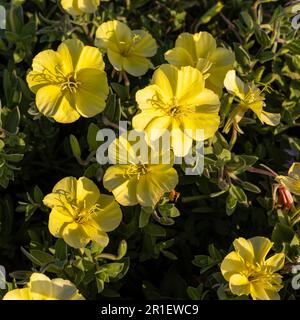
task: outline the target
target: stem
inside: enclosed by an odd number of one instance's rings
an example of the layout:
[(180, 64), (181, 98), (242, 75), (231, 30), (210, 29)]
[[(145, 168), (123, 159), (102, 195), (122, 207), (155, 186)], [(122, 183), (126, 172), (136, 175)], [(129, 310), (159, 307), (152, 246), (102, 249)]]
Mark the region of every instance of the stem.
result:
[(109, 126), (120, 131), (121, 132), (125, 132), (127, 131), (118, 125), (112, 122), (104, 115), (102, 115), (102, 121), (104, 125)]
[(272, 173), (266, 170), (256, 168), (252, 167), (250, 169), (249, 167), (246, 171), (250, 172), (255, 173), (266, 175), (272, 177), (277, 176)]

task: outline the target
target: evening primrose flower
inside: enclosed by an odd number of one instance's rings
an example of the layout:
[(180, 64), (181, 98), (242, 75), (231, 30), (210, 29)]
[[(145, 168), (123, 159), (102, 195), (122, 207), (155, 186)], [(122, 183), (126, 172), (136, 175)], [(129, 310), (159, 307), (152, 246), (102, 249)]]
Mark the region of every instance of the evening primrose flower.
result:
[(84, 46), (82, 42), (74, 39), (64, 41), (58, 48), (57, 51), (49, 50), (42, 51), (33, 59), (32, 70), (27, 76), (27, 80), (29, 87), (36, 95), (36, 104), (39, 111), (47, 117), (51, 117), (58, 122), (65, 123), (70, 123), (75, 121), (81, 116), (88, 118), (96, 115), (104, 110), (106, 104), (105, 101), (108, 95), (109, 90), (106, 73), (104, 71), (104, 63), (99, 49), (89, 46)]
[[(107, 169), (103, 179), (104, 187), (111, 192), (119, 203), (124, 206), (130, 206), (138, 204), (144, 207), (154, 207), (165, 193), (172, 191), (178, 183), (178, 175), (176, 171), (172, 166), (172, 159), (170, 158), (170, 164), (162, 164), (161, 155), (154, 150), (149, 150), (145, 139), (142, 140), (142, 145), (147, 147), (147, 153), (146, 158), (142, 150), (135, 150), (134, 145), (124, 134), (117, 139), (109, 146), (109, 158), (111, 163), (118, 163), (111, 166)], [(152, 162), (149, 160), (148, 155), (151, 156), (152, 151)]]
[[(184, 67), (178, 68), (174, 66), (165, 64), (161, 66), (154, 72), (152, 84), (141, 90), (136, 93), (136, 101), (141, 112), (133, 117), (133, 128), (139, 131), (145, 131), (149, 140), (154, 141), (161, 137), (164, 131), (169, 132), (171, 137), (171, 145), (176, 156), (185, 156), (191, 148), (193, 139), (197, 141), (201, 141), (213, 137), (218, 128), (220, 120), (218, 114), (220, 103), (218, 96), (212, 91), (205, 88), (205, 81), (203, 76), (199, 70), (191, 67)], [(198, 134), (202, 128), (203, 134)]]
[(63, 238), (66, 243), (72, 247), (77, 248), (84, 248), (91, 240), (97, 242), (101, 247), (106, 247), (109, 241), (108, 236), (106, 232), (112, 231), (118, 227), (122, 218), (122, 213), (120, 208), (112, 196), (100, 194), (99, 190), (95, 184), (90, 180), (84, 177), (77, 179), (73, 177), (65, 177), (54, 186), (52, 193), (48, 194), (43, 200), (44, 204), (52, 209), (49, 218), (49, 230), (52, 235), (59, 238)]
[(116, 20), (115, 20), (102, 23), (97, 30), (96, 35), (96, 45), (107, 52), (108, 58), (114, 69), (120, 72), (124, 71), (134, 76), (141, 76), (145, 74), (149, 68), (153, 68), (151, 61), (147, 58), (154, 56), (157, 50), (157, 44), (151, 34), (143, 30), (131, 30), (126, 24)]
[(10, 291), (4, 296), (3, 300), (86, 300), (78, 291), (74, 284), (69, 281), (60, 278), (52, 279), (52, 280), (45, 275), (41, 273), (33, 273), (30, 278), (30, 280), (26, 287), (21, 289), (15, 289)]
[(232, 69), (235, 58), (234, 54), (232, 51), (222, 47), (217, 47), (216, 41), (210, 33), (206, 32), (200, 32), (195, 34), (185, 33), (180, 34), (176, 41), (174, 48), (165, 53), (165, 58), (169, 63), (178, 67), (187, 66), (191, 66), (200, 70), (206, 79), (206, 87), (214, 91), (216, 94), (221, 95), (223, 87), (223, 81), (228, 70)]
[(288, 172), (288, 176), (279, 175), (275, 177), (275, 180), (282, 185), (289, 191), (294, 194), (300, 196), (300, 163), (298, 162), (294, 162), (296, 163), (293, 163)]
[(233, 243), (235, 251), (230, 252), (224, 259), (221, 265), (221, 271), (225, 279), (229, 282), (229, 286), (232, 293), (238, 295), (251, 295), (254, 300), (279, 300), (280, 298), (278, 293), (283, 286), (282, 283), (282, 276), (276, 272), (283, 268), (285, 259), (285, 255), (281, 253), (276, 254), (266, 259), (268, 253), (272, 247), (273, 243), (268, 239), (264, 237), (255, 237), (250, 239), (238, 238)]
[(230, 116), (224, 128), (224, 132), (228, 133), (232, 125), (238, 132), (243, 133), (242, 129), (237, 125), (243, 118), (245, 113), (250, 109), (256, 114), (259, 119), (263, 124), (265, 123), (271, 126), (275, 126), (279, 124), (280, 120), (280, 114), (270, 113), (263, 110), (265, 106), (264, 97), (260, 94), (262, 93), (253, 83), (249, 84), (245, 84), (236, 74), (236, 70), (230, 70), (226, 75), (224, 82), (225, 87), (229, 93), (235, 96), (240, 100), (237, 106), (233, 111)]
[(100, 4), (100, 0), (61, 0), (61, 4), (64, 10), (69, 13), (69, 14), (74, 16), (81, 15), (87, 13), (94, 13), (97, 9), (97, 8)]

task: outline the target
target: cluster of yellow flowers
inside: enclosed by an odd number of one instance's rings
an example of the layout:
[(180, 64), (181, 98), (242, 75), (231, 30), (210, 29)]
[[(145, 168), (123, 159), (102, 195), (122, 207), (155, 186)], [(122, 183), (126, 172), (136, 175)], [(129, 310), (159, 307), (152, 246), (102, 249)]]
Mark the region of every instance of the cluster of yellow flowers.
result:
[[(253, 84), (244, 84), (233, 69), (235, 58), (232, 51), (223, 47), (218, 47), (212, 35), (206, 32), (200, 32), (195, 34), (183, 33), (177, 38), (175, 47), (165, 53), (165, 58), (169, 64), (163, 64), (154, 71), (151, 84), (135, 93), (139, 111), (133, 118), (132, 125), (135, 130), (145, 132), (147, 143), (151, 149), (151, 142), (161, 137), (166, 130), (171, 133), (171, 147), (174, 155), (183, 157), (188, 153), (194, 140), (200, 140), (196, 133), (197, 129), (204, 129), (204, 135), (201, 139), (208, 139), (214, 136), (220, 125), (219, 107), (223, 88), (240, 100), (231, 114), (224, 129), (227, 133), (232, 127), (242, 133), (238, 124), (248, 109), (253, 110), (263, 124), (276, 125), (280, 120), (280, 115), (267, 113), (263, 110), (264, 100), (260, 90)], [(36, 106), (41, 113), (61, 123), (71, 123), (82, 117), (91, 118), (104, 110), (109, 92), (109, 87), (101, 50), (107, 54), (108, 59), (115, 70), (122, 74), (128, 73), (133, 76), (142, 76), (153, 66), (150, 60), (157, 52), (157, 44), (151, 34), (143, 30), (132, 30), (124, 23), (115, 20), (102, 23), (96, 31), (96, 47), (86, 46), (79, 40), (71, 39), (63, 41), (56, 50), (46, 50), (40, 53), (33, 59), (32, 68), (27, 77), (28, 86), (35, 95)], [(51, 193), (44, 198), (44, 204), (51, 209), (49, 220), (49, 230), (54, 237), (61, 238), (72, 248), (84, 248), (91, 240), (103, 247), (107, 246), (109, 239), (107, 233), (116, 229), (122, 221), (122, 212), (118, 203), (124, 206), (137, 205), (154, 208), (166, 192), (171, 192), (178, 184), (178, 175), (172, 164), (151, 164), (135, 152), (129, 140), (124, 136), (120, 136), (110, 146), (109, 155), (116, 154), (118, 160), (126, 154), (127, 163), (113, 165), (107, 169), (103, 180), (104, 186), (113, 196), (100, 194), (98, 187), (90, 180), (84, 177), (79, 178), (67, 177), (58, 182)], [(282, 268), (284, 263), (284, 254), (280, 253), (266, 260), (266, 256), (273, 245), (267, 238), (256, 237), (248, 240), (239, 237), (233, 242), (235, 250), (227, 255), (221, 265), (221, 270), (233, 293), (239, 295), (251, 295), (253, 299), (279, 299), (278, 291), (282, 288), (281, 276), (276, 272)], [(50, 279), (43, 274), (33, 273), (26, 288), (13, 290), (6, 294), (5, 299), (84, 299), (72, 283), (61, 279)], [(95, 12), (101, 0), (62, 0), (60, 5), (73, 16)], [(298, 164), (292, 171), (289, 177), (277, 176), (277, 180), (294, 190), (295, 194), (300, 194), (299, 187), (300, 168)], [(152, 129), (160, 129), (154, 137)], [(297, 186), (293, 183), (297, 175)], [(112, 152), (117, 148), (118, 153)], [(189, 129), (191, 134), (186, 133)]]

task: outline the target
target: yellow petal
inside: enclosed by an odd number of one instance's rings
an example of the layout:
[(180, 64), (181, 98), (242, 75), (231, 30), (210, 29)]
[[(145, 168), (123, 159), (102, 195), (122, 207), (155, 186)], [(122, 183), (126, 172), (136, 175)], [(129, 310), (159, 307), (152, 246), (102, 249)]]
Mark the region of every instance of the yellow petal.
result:
[(30, 292), (32, 296), (33, 300), (47, 300), (52, 298), (52, 287), (51, 280), (45, 275), (41, 273), (33, 273), (30, 278), (30, 281), (28, 285)]
[(115, 200), (113, 196), (106, 195), (102, 194), (99, 199), (98, 203), (101, 208), (102, 209), (93, 216), (93, 220), (97, 223), (102, 231), (108, 232), (112, 231), (117, 228), (120, 224), (122, 219), (122, 212), (118, 204)]
[(47, 85), (42, 87), (37, 91), (36, 98), (36, 105), (39, 111), (46, 116), (51, 117), (57, 112), (62, 102), (63, 98), (62, 92), (61, 91), (60, 86), (56, 85)]
[(92, 220), (82, 224), (82, 226), (85, 232), (90, 238), (91, 240), (96, 242), (98, 244), (103, 248), (107, 246), (109, 242), (109, 238), (106, 232), (100, 230), (98, 225), (97, 224), (97, 223)]
[[(124, 134), (120, 135), (118, 139), (116, 139), (109, 145), (108, 152), (110, 163), (115, 164), (124, 164), (135, 163), (137, 159), (137, 156), (128, 140), (128, 135), (129, 134), (125, 133)], [(127, 170), (128, 167), (122, 167), (122, 170)]]
[(294, 162), (296, 163), (293, 163), (288, 172), (288, 175), (295, 179), (300, 179), (300, 163), (298, 162)]
[(192, 34), (188, 33), (183, 33), (178, 36), (178, 37), (175, 44), (175, 47), (180, 47), (186, 50), (191, 56), (194, 63), (197, 61), (197, 55), (194, 37)]
[(260, 116), (260, 121), (261, 119), (262, 123), (265, 123), (271, 126), (276, 126), (280, 123), (281, 115), (276, 113), (271, 113), (264, 111), (263, 110)]
[(63, 230), (63, 235), (62, 235), (65, 242), (70, 246), (74, 248), (83, 248), (89, 243), (91, 239), (90, 239), (89, 235), (86, 234), (83, 228), (80, 224), (74, 222), (72, 223), (67, 225)]
[(78, 72), (78, 79), (81, 83), (79, 90), (76, 93), (75, 101), (76, 103), (76, 108), (79, 114), (80, 114), (84, 117), (92, 117), (98, 114), (104, 110), (106, 105), (105, 101), (108, 95), (109, 91), (107, 80), (106, 73), (95, 69), (83, 69)]
[(100, 0), (78, 0), (78, 5), (79, 9), (85, 13), (94, 13), (97, 9), (100, 3)]
[(27, 81), (30, 89), (35, 93), (42, 87), (46, 85), (50, 85), (53, 81), (53, 75), (57, 75), (57, 70), (62, 70), (62, 62), (58, 53), (52, 50), (44, 50), (35, 56), (32, 63), (32, 67), (33, 71), (30, 72), (27, 77)]
[(77, 180), (75, 177), (66, 177), (62, 179), (57, 183), (56, 184), (53, 189), (53, 192), (67, 192), (69, 196), (73, 199), (75, 199), (76, 196)]
[(270, 272), (275, 272), (283, 268), (285, 260), (285, 256), (284, 253), (279, 253), (277, 254), (276, 254), (266, 260), (265, 265), (268, 266), (268, 270), (270, 270)]
[(3, 300), (32, 300), (32, 297), (31, 297), (29, 288), (25, 288), (21, 289), (15, 289), (8, 292), (7, 292), (3, 298)]
[(163, 195), (164, 193), (169, 192), (178, 184), (178, 176), (176, 170), (169, 165), (152, 165), (150, 168), (150, 172), (145, 175), (141, 176), (137, 184), (137, 199), (141, 206), (148, 207), (154, 207)]
[(98, 200), (100, 196), (100, 193), (98, 188), (95, 183), (91, 180), (85, 177), (82, 177), (78, 179), (77, 184), (77, 191), (76, 196), (78, 207), (90, 209), (93, 205), (95, 205)]
[(64, 10), (66, 11), (70, 14), (74, 16), (79, 15), (83, 14), (82, 13), (79, 9), (78, 6), (78, 1), (76, 0), (61, 0), (61, 4)]
[(104, 49), (108, 49), (108, 48), (117, 52), (119, 50), (119, 46), (120, 42), (131, 45), (132, 41), (132, 33), (127, 25), (117, 20), (112, 20), (114, 21), (109, 21), (104, 23), (99, 26), (96, 32), (96, 42), (97, 46)]
[(151, 57), (155, 55), (157, 50), (157, 45), (155, 40), (151, 35), (150, 33), (144, 30), (133, 30), (133, 37), (136, 37), (137, 39), (134, 44), (134, 48), (133, 51), (135, 55), (137, 55), (145, 57)]
[(118, 71), (122, 71), (123, 69), (124, 62), (124, 58), (119, 52), (108, 49), (107, 52), (108, 58), (110, 62), (114, 68), (114, 69)]
[(150, 141), (154, 141), (156, 140), (164, 134), (165, 130), (167, 130), (171, 128), (172, 120), (173, 119), (169, 116), (164, 115), (164, 116), (157, 117), (155, 118), (150, 121), (145, 129), (145, 132), (148, 140), (149, 139)]
[(76, 121), (80, 118), (80, 115), (74, 107), (75, 107), (73, 98), (70, 98), (70, 99), (65, 96), (64, 95), (62, 99), (60, 102), (57, 106), (57, 110), (55, 112), (52, 116), (54, 120), (60, 123), (72, 123)]
[[(170, 98), (167, 94), (166, 96), (164, 91), (163, 91), (165, 87), (163, 86), (162, 88), (157, 85), (153, 84), (155, 85), (150, 85), (136, 92), (136, 100), (140, 109), (143, 110), (147, 110), (153, 112), (158, 112), (162, 113), (163, 109), (168, 102), (169, 102)], [(169, 91), (170, 87), (167, 87), (167, 91)], [(155, 75), (157, 72), (156, 70)]]
[(49, 216), (49, 218), (48, 227), (51, 234), (55, 237), (61, 238), (63, 233), (64, 228), (70, 223), (72, 223), (74, 219), (71, 213), (67, 211), (64, 207), (57, 207), (53, 208)]
[(229, 281), (231, 276), (236, 273), (243, 273), (246, 269), (245, 265), (238, 254), (234, 251), (232, 251), (225, 257), (221, 264), (221, 270), (222, 274), (227, 281)]
[(80, 40), (74, 39), (68, 39), (70, 40), (66, 40), (58, 47), (57, 52), (60, 56), (61, 57), (61, 61), (63, 61), (62, 68), (64, 74), (68, 74), (75, 71), (75, 67), (76, 67), (78, 61), (84, 46), (82, 42)]
[(251, 295), (254, 300), (280, 300), (280, 297), (276, 290), (265, 289), (262, 283), (260, 282), (251, 282)]
[(188, 154), (192, 147), (192, 139), (187, 133), (183, 131), (184, 129), (177, 120), (173, 120), (172, 122), (171, 139), (171, 145), (175, 156), (182, 157)]
[(175, 95), (177, 87), (178, 69), (174, 66), (166, 64), (162, 64), (155, 72), (154, 71), (152, 83), (158, 86), (160, 89), (165, 101), (171, 101)]
[(235, 70), (231, 70), (227, 72), (227, 73), (224, 80), (224, 85), (228, 92), (241, 98), (242, 99), (243, 99), (246, 91), (245, 85), (240, 78), (236, 76), (236, 72)]
[(84, 297), (80, 294), (79, 294), (77, 289), (74, 284), (67, 280), (61, 279), (62, 278), (51, 279), (52, 289), (52, 297), (53, 299), (62, 300), (84, 300)]
[(115, 198), (120, 204), (125, 206), (134, 205), (138, 203), (136, 195), (137, 179), (136, 177), (131, 178), (131, 179), (125, 176), (126, 171), (129, 166), (125, 165), (115, 165), (108, 168), (104, 176), (103, 181), (104, 187), (108, 190), (112, 192)]
[(216, 42), (214, 38), (210, 33), (206, 32), (198, 32), (200, 33), (194, 35), (194, 39), (195, 43), (197, 58), (209, 58), (212, 53), (216, 50)]
[(89, 46), (84, 46), (84, 47), (81, 52), (75, 69), (76, 71), (77, 72), (83, 69), (96, 69), (100, 71), (104, 71), (105, 66), (102, 55), (98, 48), (93, 47)]
[(148, 69), (153, 67), (153, 66), (150, 60), (144, 57), (143, 57), (136, 55), (130, 55), (132, 56), (124, 57), (123, 60), (123, 69), (128, 73), (136, 77), (144, 75), (148, 70)]
[(238, 255), (246, 262), (252, 264), (254, 260), (254, 250), (252, 245), (251, 242), (245, 239), (240, 237), (240, 238), (235, 239), (233, 243), (235, 249)]
[(186, 66), (190, 66), (194, 67), (195, 66), (195, 62), (194, 62), (192, 57), (188, 51), (184, 48), (180, 47), (176, 47), (172, 49), (167, 51), (165, 54), (165, 58), (168, 62), (169, 63), (178, 67)]
[(246, 276), (245, 276), (241, 274), (233, 274), (230, 278), (229, 283), (230, 291), (231, 289), (232, 293), (238, 295), (238, 296), (243, 295), (248, 295), (250, 292), (250, 284)]
[(164, 117), (164, 114), (160, 111), (159, 110), (155, 111), (149, 110), (145, 110), (147, 111), (143, 111), (134, 116), (132, 120), (132, 125), (135, 130), (142, 131), (146, 128), (149, 123), (153, 123), (151, 122), (158, 117)]
[(299, 181), (293, 178), (285, 176), (277, 176), (276, 179), (276, 181), (282, 184), (292, 193), (296, 195), (300, 195), (300, 186)]
[(268, 238), (262, 237), (257, 236), (249, 239), (248, 242), (250, 242), (253, 248), (254, 256), (254, 260), (259, 264), (263, 264), (264, 260), (268, 253), (271, 249), (273, 245), (273, 244)]
[(178, 75), (176, 87), (176, 91), (175, 95), (177, 99), (179, 105), (185, 105), (190, 106), (188, 105), (194, 104), (200, 92), (204, 91), (204, 84), (205, 84), (203, 76), (200, 71), (194, 68), (187, 66), (188, 67), (183, 67), (178, 71)]
[(213, 64), (215, 68), (226, 67), (232, 67), (234, 63), (235, 59), (235, 57), (234, 53), (230, 50), (225, 48), (219, 47), (214, 50), (209, 57), (209, 59)]

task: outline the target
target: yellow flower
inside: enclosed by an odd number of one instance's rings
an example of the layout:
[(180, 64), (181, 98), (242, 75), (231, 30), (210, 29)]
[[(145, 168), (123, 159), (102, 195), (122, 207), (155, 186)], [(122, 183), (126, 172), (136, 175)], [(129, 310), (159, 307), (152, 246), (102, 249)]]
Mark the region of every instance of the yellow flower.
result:
[[(153, 141), (161, 136), (164, 130), (170, 133), (171, 139), (171, 145), (176, 156), (185, 156), (191, 148), (193, 139), (199, 141), (213, 137), (218, 128), (220, 120), (218, 113), (220, 104), (218, 96), (212, 91), (205, 88), (205, 81), (203, 76), (199, 70), (191, 67), (185, 67), (177, 68), (174, 66), (165, 64), (161, 66), (154, 72), (152, 84), (141, 90), (136, 93), (136, 100), (141, 111), (133, 119), (133, 126), (136, 130), (141, 131), (145, 130), (148, 137)], [(202, 135), (197, 135), (200, 129), (204, 130)], [(156, 134), (153, 129), (160, 129)]]
[(187, 66), (195, 67), (201, 71), (206, 79), (206, 87), (214, 91), (216, 94), (221, 95), (225, 76), (228, 70), (232, 68), (235, 58), (234, 53), (231, 51), (222, 47), (217, 47), (216, 41), (210, 33), (206, 32), (200, 32), (195, 34), (183, 33), (177, 38), (174, 48), (165, 53), (165, 58), (169, 63), (178, 67)]
[[(130, 206), (138, 204), (144, 207), (154, 207), (165, 193), (173, 190), (178, 183), (178, 176), (176, 171), (171, 164), (163, 164), (161, 154), (149, 149), (145, 140), (143, 140), (143, 146), (147, 146), (147, 155), (141, 153), (143, 151), (135, 150), (134, 145), (125, 135), (122, 135), (109, 146), (109, 156), (111, 163), (118, 163), (113, 165), (107, 169), (103, 179), (103, 183), (105, 188), (113, 193), (116, 200), (123, 206)], [(152, 162), (148, 159), (153, 151)], [(172, 156), (169, 161), (172, 162)]]
[(115, 20), (102, 23), (97, 30), (96, 35), (96, 45), (107, 52), (108, 58), (116, 71), (125, 71), (134, 76), (141, 76), (145, 74), (149, 68), (154, 68), (151, 62), (148, 58), (154, 56), (157, 50), (157, 45), (155, 40), (147, 31), (141, 30), (132, 30), (125, 24), (116, 20)]
[(61, 0), (61, 4), (64, 10), (70, 14), (74, 16), (79, 15), (81, 15), (85, 13), (94, 13), (97, 9), (97, 8), (100, 4), (100, 0)]
[(49, 279), (46, 275), (39, 273), (33, 273), (30, 278), (30, 280), (26, 287), (22, 289), (15, 289), (10, 291), (4, 296), (3, 300), (86, 300), (78, 291), (74, 284), (67, 280), (59, 278), (53, 279)]
[(84, 177), (77, 179), (73, 177), (65, 177), (54, 186), (52, 193), (47, 195), (43, 200), (44, 204), (52, 209), (49, 218), (49, 229), (52, 235), (59, 238), (63, 238), (66, 243), (72, 247), (77, 248), (84, 248), (91, 240), (96, 242), (103, 247), (107, 246), (109, 239), (106, 232), (112, 231), (118, 227), (122, 218), (122, 213), (120, 208), (112, 196), (100, 194), (99, 190), (95, 184), (90, 180)]
[(241, 238), (236, 239), (233, 243), (235, 251), (230, 252), (224, 259), (221, 265), (221, 271), (225, 279), (229, 282), (229, 286), (232, 293), (238, 295), (251, 295), (254, 300), (279, 300), (280, 298), (278, 293), (283, 286), (282, 283), (282, 276), (276, 272), (284, 267), (285, 255), (281, 253), (276, 254), (266, 260), (266, 256), (272, 247), (273, 243), (268, 239), (264, 237), (255, 237), (248, 240)]
[(263, 110), (265, 106), (264, 97), (260, 94), (262, 93), (253, 83), (249, 84), (245, 84), (240, 78), (236, 76), (236, 70), (230, 70), (226, 75), (224, 82), (225, 87), (229, 93), (236, 96), (240, 100), (237, 106), (230, 115), (229, 119), (224, 128), (224, 132), (228, 133), (232, 125), (233, 125), (238, 132), (243, 133), (242, 129), (237, 125), (243, 118), (245, 113), (250, 109), (255, 113), (261, 122), (269, 125), (274, 126), (278, 125), (280, 121), (280, 114), (270, 113)]
[(288, 176), (284, 176), (280, 175), (276, 176), (275, 180), (281, 184), (283, 184), (287, 190), (294, 194), (300, 196), (300, 163), (298, 162), (294, 162), (296, 163), (293, 163), (288, 172)]
[(81, 116), (89, 118), (103, 111), (106, 105), (105, 101), (109, 91), (106, 74), (104, 71), (104, 63), (100, 51), (96, 48), (89, 46), (84, 46), (82, 42), (78, 40), (73, 39), (64, 41), (59, 47), (57, 51), (49, 50), (42, 51), (33, 59), (32, 70), (27, 77), (27, 81), (30, 88), (36, 95), (36, 103), (38, 110), (46, 116), (51, 117), (58, 122), (65, 123), (70, 123), (76, 121)]

